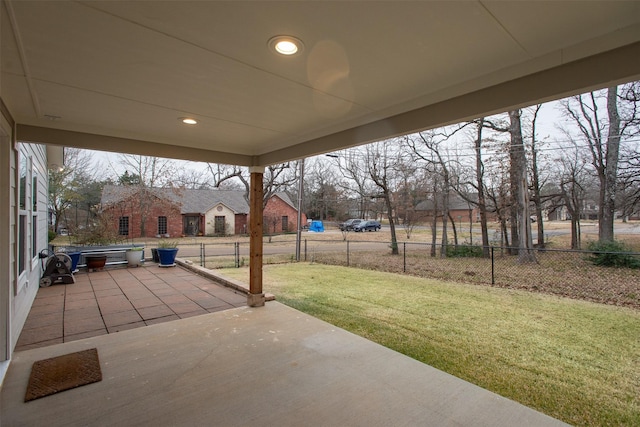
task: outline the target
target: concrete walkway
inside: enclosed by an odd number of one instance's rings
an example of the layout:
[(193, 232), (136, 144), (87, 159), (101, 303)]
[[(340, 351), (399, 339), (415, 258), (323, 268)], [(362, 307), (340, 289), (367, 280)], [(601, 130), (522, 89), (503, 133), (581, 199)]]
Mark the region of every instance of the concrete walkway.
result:
[(109, 267), (97, 272), (82, 271), (75, 274), (76, 284), (55, 284), (45, 288), (40, 288), (17, 344), (16, 352), (140, 327), (219, 311), (246, 305), (246, 294), (217, 284), (211, 280), (180, 267), (164, 268), (149, 262), (145, 266), (136, 268), (118, 267)]
[[(341, 329), (276, 302), (268, 302), (265, 307), (255, 308), (244, 307), (15, 353), (2, 388), (0, 424), (4, 426), (251, 426), (493, 426), (559, 426), (563, 423)], [(96, 347), (98, 351), (103, 379), (99, 382), (24, 403), (27, 382), (33, 361)]]

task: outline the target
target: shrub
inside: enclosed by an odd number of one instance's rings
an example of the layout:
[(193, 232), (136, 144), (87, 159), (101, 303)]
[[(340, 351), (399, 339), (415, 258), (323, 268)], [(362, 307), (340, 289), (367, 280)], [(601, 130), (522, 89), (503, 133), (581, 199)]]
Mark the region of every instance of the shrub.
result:
[(117, 224), (117, 220), (111, 214), (104, 213), (97, 215), (97, 217), (85, 228), (78, 227), (71, 230), (73, 235), (73, 240), (76, 244), (89, 245), (108, 245), (125, 241), (125, 236), (118, 235), (118, 231), (114, 224)]
[(483, 249), (481, 246), (469, 245), (448, 245), (446, 252), (447, 257), (483, 257)]
[(595, 265), (600, 266), (629, 268), (636, 269), (640, 268), (640, 259), (637, 254), (635, 255), (631, 253), (629, 248), (623, 243), (615, 241), (609, 242), (592, 242), (588, 244), (588, 250), (593, 252), (592, 253), (588, 260)]

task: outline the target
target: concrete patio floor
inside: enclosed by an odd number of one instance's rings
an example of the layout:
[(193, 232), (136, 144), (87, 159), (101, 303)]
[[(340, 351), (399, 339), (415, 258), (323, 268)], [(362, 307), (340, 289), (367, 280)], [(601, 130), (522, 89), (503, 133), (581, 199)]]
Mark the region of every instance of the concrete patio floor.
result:
[(24, 350), (86, 338), (219, 311), (246, 305), (246, 294), (215, 283), (210, 279), (180, 267), (160, 268), (157, 264), (148, 262), (142, 267), (133, 268), (121, 267), (108, 267), (101, 271), (91, 272), (83, 270), (75, 274), (76, 284), (55, 284), (39, 290), (17, 344), (16, 351)]
[[(250, 426), (547, 426), (563, 425), (559, 421), (274, 301), (261, 308), (243, 307), (15, 353), (1, 390), (0, 423), (4, 426)], [(96, 347), (102, 371), (102, 381), (25, 403), (24, 398), (31, 367), (34, 361)]]
[[(547, 426), (564, 425), (559, 421), (274, 301), (261, 308), (246, 307), (246, 293), (222, 286), (185, 268), (162, 268), (151, 263), (139, 268), (108, 268), (103, 271), (76, 273), (76, 284), (40, 288), (0, 391), (0, 426), (108, 426), (115, 425), (138, 426), (303, 426), (462, 426)], [(33, 362), (89, 348), (98, 349), (103, 380), (95, 383), (25, 403), (24, 398)]]

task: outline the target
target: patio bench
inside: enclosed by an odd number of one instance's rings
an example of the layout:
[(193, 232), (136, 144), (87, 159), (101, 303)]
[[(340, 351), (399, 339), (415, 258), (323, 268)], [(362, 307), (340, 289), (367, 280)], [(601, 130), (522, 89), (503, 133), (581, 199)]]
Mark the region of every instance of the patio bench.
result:
[(101, 247), (95, 246), (71, 246), (54, 248), (54, 250), (63, 251), (67, 253), (76, 252), (80, 252), (80, 256), (77, 267), (86, 267), (86, 257), (93, 255), (107, 255), (106, 265), (116, 265), (127, 264), (126, 255), (127, 250), (141, 246), (131, 245), (118, 245), (116, 246), (105, 246)]

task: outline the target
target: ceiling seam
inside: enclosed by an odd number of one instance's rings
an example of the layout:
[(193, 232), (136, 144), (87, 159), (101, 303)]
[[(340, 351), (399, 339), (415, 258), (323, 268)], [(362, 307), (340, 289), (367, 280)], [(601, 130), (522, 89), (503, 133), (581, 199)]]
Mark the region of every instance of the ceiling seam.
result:
[(42, 79), (34, 79), (44, 83), (95, 94), (103, 96), (140, 104), (169, 111), (180, 112), (188, 115), (192, 115), (225, 122), (247, 127), (249, 128), (272, 132), (285, 135), (283, 132), (273, 129), (252, 125), (248, 123), (240, 122), (214, 116), (205, 115), (201, 113), (193, 113), (183, 109), (161, 105), (134, 99), (118, 95), (85, 88), (48, 80)]
[(518, 40), (503, 24), (489, 9), (484, 3), (483, 1), (478, 1), (478, 3), (486, 12), (507, 35), (511, 38), (514, 43), (520, 47), (520, 49), (530, 57), (532, 57), (528, 51)]
[(17, 21), (15, 17), (15, 13), (11, 5), (11, 3), (5, 0), (3, 2), (7, 10), (7, 14), (11, 25), (13, 34), (16, 41), (16, 45), (22, 66), (25, 74), (24, 77), (28, 86), (35, 113), (38, 118), (43, 117), (39, 101), (31, 75), (25, 52), (23, 42), (18, 27)]
[(118, 15), (83, 2), (77, 2), (84, 6), (99, 12), (129, 23), (172, 39), (189, 45), (210, 53), (227, 59), (250, 68), (303, 87), (307, 88), (332, 98), (357, 106), (370, 112), (374, 112), (375, 110), (349, 99), (334, 95), (318, 89), (310, 85), (302, 83), (298, 81), (287, 78), (281, 75), (258, 67), (254, 65), (237, 59), (222, 53), (212, 50), (206, 48), (188, 40), (174, 36), (165, 32), (133, 20), (124, 18)]

